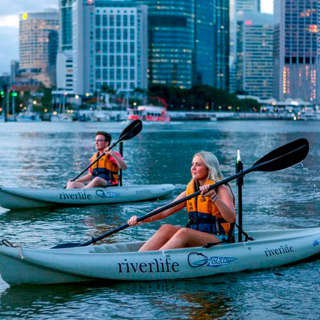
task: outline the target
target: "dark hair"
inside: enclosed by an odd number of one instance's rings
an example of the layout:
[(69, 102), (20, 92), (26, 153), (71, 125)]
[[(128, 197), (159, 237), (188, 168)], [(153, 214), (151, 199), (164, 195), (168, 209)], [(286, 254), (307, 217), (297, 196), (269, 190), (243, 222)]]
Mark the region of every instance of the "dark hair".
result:
[(105, 141), (108, 142), (109, 142), (109, 144), (111, 143), (111, 139), (112, 139), (111, 135), (109, 133), (102, 131), (97, 131), (95, 135), (95, 136), (99, 135), (103, 135), (105, 137)]

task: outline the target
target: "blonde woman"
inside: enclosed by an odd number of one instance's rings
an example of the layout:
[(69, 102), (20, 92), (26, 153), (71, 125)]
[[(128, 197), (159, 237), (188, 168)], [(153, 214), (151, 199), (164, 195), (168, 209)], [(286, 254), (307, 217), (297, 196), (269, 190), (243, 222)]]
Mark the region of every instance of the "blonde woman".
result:
[[(180, 194), (175, 200), (179, 200), (199, 190), (201, 194), (179, 204), (174, 207), (161, 212), (156, 215), (146, 219), (142, 222), (151, 222), (163, 219), (177, 212), (186, 207), (188, 213), (189, 221), (186, 227), (175, 226), (168, 224), (162, 225), (159, 229), (140, 249), (140, 251), (163, 250), (187, 247), (202, 246), (208, 243), (216, 243), (230, 239), (233, 235), (233, 231), (236, 218), (234, 199), (231, 189), (228, 185), (220, 185), (217, 190), (212, 190), (208, 191), (209, 186), (223, 179), (218, 160), (211, 152), (201, 151), (193, 156), (191, 171), (192, 179), (187, 186), (185, 191)], [(128, 224), (132, 226), (137, 224), (138, 216), (133, 216), (128, 220)]]

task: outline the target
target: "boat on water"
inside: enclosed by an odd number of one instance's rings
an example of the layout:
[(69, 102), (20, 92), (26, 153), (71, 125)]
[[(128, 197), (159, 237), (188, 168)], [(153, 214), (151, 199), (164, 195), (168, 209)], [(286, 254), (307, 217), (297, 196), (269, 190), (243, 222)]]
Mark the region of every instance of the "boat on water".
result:
[(50, 121), (53, 122), (69, 122), (73, 121), (72, 116), (72, 114), (66, 113), (60, 113), (54, 112), (50, 117)]
[(314, 109), (309, 107), (305, 107), (301, 112), (298, 112), (297, 117), (298, 120), (303, 120), (307, 121), (312, 120), (320, 121), (320, 113), (318, 109)]
[(128, 120), (141, 120), (151, 122), (170, 122), (170, 117), (168, 113), (166, 108), (161, 106), (144, 105), (140, 105), (142, 106), (139, 106), (135, 109), (129, 109), (129, 113)]
[(73, 206), (90, 205), (109, 204), (127, 202), (144, 201), (154, 199), (168, 195), (175, 189), (174, 185), (170, 184), (161, 184), (157, 185), (138, 185), (103, 188), (79, 189), (43, 189), (21, 188), (0, 187), (0, 206), (9, 209), (22, 209), (42, 207), (63, 206)]
[(35, 284), (40, 285), (92, 281), (143, 281), (192, 278), (212, 276), (218, 274), (239, 272), (247, 270), (256, 270), (281, 266), (291, 264), (316, 255), (320, 254), (320, 228), (308, 228), (306, 229), (292, 229), (272, 231), (256, 231), (248, 232), (254, 240), (250, 241), (231, 243), (225, 243), (209, 247), (197, 247), (159, 251), (137, 252), (144, 242), (117, 243), (88, 246), (80, 246), (71, 248), (31, 249), (23, 247), (10, 247), (5, 240), (0, 247), (0, 272), (4, 281), (11, 285)]
[(22, 112), (17, 115), (16, 117), (16, 121), (21, 122), (28, 122), (41, 121), (39, 114), (29, 111), (25, 111), (27, 112)]

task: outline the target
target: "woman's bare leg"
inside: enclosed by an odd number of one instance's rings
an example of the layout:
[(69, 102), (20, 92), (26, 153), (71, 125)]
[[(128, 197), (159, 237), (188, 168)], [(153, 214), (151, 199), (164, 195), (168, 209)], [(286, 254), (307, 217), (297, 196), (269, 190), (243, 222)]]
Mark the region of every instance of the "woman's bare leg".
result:
[(101, 187), (106, 187), (107, 185), (107, 184), (106, 180), (103, 179), (99, 177), (96, 177), (88, 183), (84, 188), (88, 188)]
[(75, 181), (68, 181), (66, 189), (74, 189), (83, 188), (86, 186), (83, 183)]
[(214, 243), (219, 242), (219, 239), (212, 234), (195, 230), (188, 228), (180, 228), (165, 244), (158, 249), (160, 250), (164, 250), (178, 248), (191, 247), (198, 246), (202, 246), (208, 243)]
[(140, 251), (144, 251), (157, 250), (165, 244), (170, 238), (174, 236), (174, 234), (181, 228), (171, 225), (167, 224), (163, 224), (159, 229), (139, 250)]

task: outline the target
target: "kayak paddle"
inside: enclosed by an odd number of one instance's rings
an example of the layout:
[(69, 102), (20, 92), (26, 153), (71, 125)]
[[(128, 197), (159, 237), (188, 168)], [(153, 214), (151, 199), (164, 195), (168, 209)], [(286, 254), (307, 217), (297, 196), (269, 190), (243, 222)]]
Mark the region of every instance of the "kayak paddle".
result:
[[(309, 149), (309, 144), (307, 140), (302, 138), (289, 143), (278, 148), (272, 151), (254, 163), (252, 167), (241, 171), (230, 177), (224, 179), (210, 186), (208, 191), (216, 188), (233, 180), (243, 176), (253, 171), (267, 171), (265, 172), (275, 171), (287, 168), (304, 160), (308, 153)], [(87, 246), (131, 226), (129, 224), (125, 224), (117, 228), (107, 232), (97, 237), (94, 237), (86, 242), (82, 243), (67, 243), (58, 245), (52, 248), (54, 249)], [(138, 222), (142, 221), (163, 211), (173, 207), (200, 194), (200, 190), (183, 198), (153, 210), (149, 213), (137, 219)]]
[[(110, 151), (113, 147), (114, 147), (120, 142), (126, 140), (128, 140), (136, 136), (142, 129), (142, 121), (140, 120), (135, 120), (129, 124), (122, 132), (118, 140), (112, 144), (109, 148)], [(86, 168), (74, 178), (70, 181), (74, 181), (78, 178), (85, 172), (102, 157), (106, 154), (105, 153), (104, 151), (101, 155)]]

